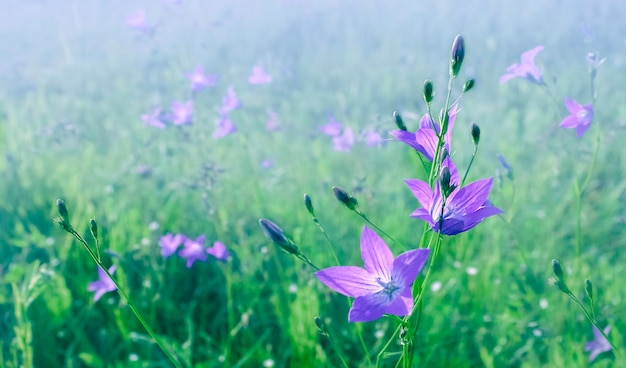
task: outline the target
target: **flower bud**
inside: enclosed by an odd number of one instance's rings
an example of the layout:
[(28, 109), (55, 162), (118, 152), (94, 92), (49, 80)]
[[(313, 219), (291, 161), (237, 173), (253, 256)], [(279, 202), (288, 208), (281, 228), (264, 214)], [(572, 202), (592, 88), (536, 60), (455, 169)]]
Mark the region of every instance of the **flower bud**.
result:
[(428, 79), (424, 81), (423, 90), (423, 96), (426, 103), (426, 104), (430, 104), (432, 102), (433, 98), (433, 85), (432, 81)]
[(466, 80), (463, 86), (463, 91), (464, 93), (469, 91), (473, 88), (475, 84), (475, 80), (473, 79), (470, 79)]
[(555, 276), (555, 285), (563, 292), (567, 294), (570, 294), (571, 292), (567, 286), (565, 282), (564, 274), (559, 260), (553, 258), (552, 262), (553, 272)]
[(480, 138), (480, 130), (479, 126), (475, 123), (472, 123), (471, 126), (471, 137), (474, 145), (476, 146), (479, 144)]
[(399, 112), (395, 111), (393, 113), (393, 117), (396, 125), (398, 128), (399, 129), (403, 131), (407, 131), (407, 128)]
[(593, 300), (593, 289), (592, 282), (588, 279), (586, 279), (585, 282), (585, 290), (586, 294), (590, 300)]
[(96, 221), (92, 218), (89, 222), (90, 227), (90, 231), (94, 239), (98, 239), (98, 229)]
[(286, 236), (281, 228), (270, 220), (262, 218), (258, 221), (263, 230), (266, 236), (276, 244), (288, 253), (296, 255), (300, 254), (298, 247)]
[(450, 71), (450, 75), (453, 79), (458, 75), (463, 61), (465, 52), (464, 45), (464, 41), (461, 35), (457, 35), (453, 43), (451, 54)]
[(63, 221), (69, 224), (69, 214), (66, 206), (63, 200), (61, 199), (57, 199), (57, 202), (56, 202), (58, 210), (60, 216)]
[(311, 215), (311, 216), (316, 217), (313, 205), (312, 206), (312, 201), (309, 195), (308, 194), (304, 194), (304, 203), (307, 210)]
[(343, 204), (348, 208), (353, 211), (358, 207), (358, 203), (356, 199), (349, 194), (348, 194), (346, 190), (342, 188), (337, 186), (332, 186), (332, 190), (337, 200)]
[(441, 193), (444, 198), (447, 198), (456, 188), (456, 186), (450, 183), (451, 179), (451, 173), (448, 167), (444, 166), (441, 171), (440, 178), (440, 185)]
[(320, 317), (316, 316), (315, 318), (314, 316), (314, 322), (316, 326), (319, 331), (319, 332), (323, 333), (325, 332), (325, 328), (324, 323)]

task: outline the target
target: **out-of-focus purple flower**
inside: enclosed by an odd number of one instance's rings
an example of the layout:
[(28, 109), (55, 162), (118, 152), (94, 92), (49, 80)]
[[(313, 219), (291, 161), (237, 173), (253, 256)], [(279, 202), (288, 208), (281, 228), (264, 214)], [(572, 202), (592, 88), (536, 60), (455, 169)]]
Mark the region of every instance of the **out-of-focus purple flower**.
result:
[(149, 166), (145, 165), (141, 164), (143, 165), (139, 165), (136, 169), (136, 173), (140, 176), (145, 178), (146, 177), (150, 176), (152, 172), (152, 168)]
[(351, 128), (345, 128), (342, 135), (335, 136), (332, 138), (333, 142), (333, 149), (336, 151), (340, 151), (349, 152), (354, 144), (355, 143), (355, 139), (353, 131)]
[(228, 114), (231, 110), (237, 109), (241, 107), (241, 103), (237, 97), (233, 87), (232, 86), (227, 89), (227, 93), (222, 100), (222, 104), (219, 111), (220, 115), (224, 115)]
[(280, 126), (278, 115), (276, 112), (270, 111), (268, 113), (268, 118), (266, 128), (267, 126), (267, 130), (272, 131), (279, 130)]
[(263, 67), (259, 65), (254, 65), (256, 66), (253, 66), (252, 74), (249, 76), (248, 81), (251, 84), (266, 84), (271, 83), (272, 79), (272, 77), (264, 71)]
[(365, 130), (362, 134), (365, 141), (366, 145), (371, 146), (379, 146), (383, 144), (384, 140), (379, 133), (373, 130), (369, 129), (370, 130)]
[(212, 87), (217, 84), (218, 76), (217, 74), (205, 74), (203, 66), (197, 65), (193, 71), (189, 73), (185, 73), (185, 76), (190, 80), (191, 84), (191, 88), (193, 92), (198, 92), (207, 87)]
[(535, 56), (544, 49), (544, 46), (538, 46), (521, 54), (521, 63), (515, 63), (508, 67), (506, 73), (499, 79), (500, 85), (511, 79), (518, 77), (523, 78), (538, 84), (543, 84), (542, 72), (537, 67), (534, 60)]
[(126, 16), (125, 21), (126, 26), (132, 29), (147, 33), (151, 33), (154, 27), (148, 25), (146, 15), (144, 9), (137, 9), (136, 11)]
[[(595, 360), (599, 354), (613, 350), (610, 344), (605, 337), (601, 334), (599, 330), (594, 326), (593, 331), (594, 340), (587, 342), (584, 349), (586, 352), (590, 352), (589, 363)], [(612, 326), (607, 325), (603, 330), (604, 334), (608, 336)]]
[[(117, 290), (117, 288), (114, 283), (104, 271), (102, 268), (98, 267), (98, 280), (90, 283), (87, 290), (91, 292), (95, 292), (94, 297), (94, 301), (98, 301), (105, 293)], [(107, 271), (112, 275), (115, 271), (117, 266), (113, 265)]]
[(224, 244), (218, 241), (215, 241), (212, 247), (206, 249), (206, 252), (211, 255), (215, 257), (216, 259), (221, 261), (226, 262), (230, 256), (230, 254)]
[(160, 238), (159, 243), (161, 250), (162, 256), (166, 258), (170, 256), (176, 252), (178, 248), (187, 238), (182, 234), (176, 234), (168, 233)]
[(586, 59), (589, 65), (592, 70), (595, 70), (607, 60), (603, 58), (600, 59), (596, 53), (590, 52), (589, 54), (588, 52)]
[(192, 123), (193, 109), (193, 102), (194, 101), (190, 100), (185, 102), (173, 102), (172, 107), (172, 111), (171, 118), (173, 125), (188, 125)]
[(323, 134), (333, 137), (339, 136), (340, 135), (343, 128), (343, 125), (332, 116), (330, 116), (327, 124), (321, 126), (320, 129), (321, 130)]
[(162, 121), (163, 117), (162, 111), (161, 108), (156, 108), (150, 113), (142, 114), (141, 119), (144, 123), (144, 125), (149, 126), (155, 127), (161, 129), (165, 128), (166, 124)]
[(268, 169), (273, 167), (274, 166), (274, 162), (272, 160), (266, 159), (261, 162), (261, 167), (265, 169)]
[(560, 124), (560, 127), (567, 128), (575, 128), (577, 136), (580, 138), (589, 128), (593, 120), (594, 114), (592, 104), (590, 104), (583, 106), (579, 104), (570, 98), (566, 98), (565, 103), (570, 115), (565, 118)]
[(433, 231), (447, 235), (455, 235), (468, 230), (474, 227), (486, 218), (503, 212), (495, 207), (487, 200), (492, 187), (492, 177), (473, 182), (461, 188), (457, 187), (451, 193), (446, 200), (445, 206), (442, 212), (443, 197), (441, 193), (440, 185), (438, 180), (434, 193), (427, 182), (415, 179), (406, 179), (405, 182), (418, 200), (422, 207), (415, 210), (410, 216), (424, 220), (429, 224)]
[(222, 138), (233, 133), (237, 131), (236, 127), (228, 115), (221, 115), (216, 122), (216, 129), (213, 134), (213, 138), (216, 139)]
[[(429, 115), (425, 114), (420, 120), (420, 125), (418, 129), (415, 133), (401, 130), (394, 130), (389, 133), (400, 141), (408, 145), (423, 155), (427, 160), (432, 161), (435, 154), (438, 141), (438, 135), (440, 128), (437, 123), (433, 122)], [(449, 109), (448, 116), (448, 127), (444, 139), (444, 148), (451, 150), (450, 146), (452, 137), (452, 133), (458, 111), (456, 103)]]
[(414, 249), (401, 254), (395, 259), (390, 249), (380, 237), (368, 227), (364, 225), (361, 237), (361, 252), (364, 263), (364, 268), (353, 266), (339, 266), (322, 269), (314, 274), (320, 281), (333, 290), (344, 295), (355, 298), (348, 316), (349, 322), (366, 322), (378, 319), (385, 314), (404, 316), (410, 314), (413, 308), (413, 301), (411, 286), (427, 260), (430, 252), (428, 249)]
[(513, 169), (503, 156), (501, 154), (497, 154), (496, 156), (498, 160), (504, 169), (505, 169), (507, 177), (511, 180), (513, 180)]
[(194, 240), (187, 238), (183, 240), (184, 248), (178, 253), (181, 257), (186, 259), (186, 267), (191, 268), (196, 260), (206, 261), (207, 257), (207, 253), (204, 244), (205, 240), (205, 236), (201, 235)]

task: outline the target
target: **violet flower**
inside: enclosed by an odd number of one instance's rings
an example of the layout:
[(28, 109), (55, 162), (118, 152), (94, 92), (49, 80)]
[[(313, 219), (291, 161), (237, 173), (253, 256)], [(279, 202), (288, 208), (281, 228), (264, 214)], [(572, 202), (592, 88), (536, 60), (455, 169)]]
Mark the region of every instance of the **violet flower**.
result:
[(322, 269), (314, 274), (320, 281), (333, 290), (344, 295), (355, 298), (348, 316), (349, 322), (365, 322), (375, 320), (386, 314), (401, 316), (409, 315), (413, 308), (413, 299), (411, 291), (411, 286), (427, 260), (430, 252), (428, 249), (418, 249), (410, 250), (401, 254), (395, 259), (390, 249), (380, 237), (372, 230), (364, 225), (361, 236), (361, 252), (364, 263), (364, 268), (353, 266), (339, 266)]
[(499, 79), (500, 85), (514, 78), (520, 77), (528, 80), (534, 83), (543, 84), (542, 73), (536, 65), (534, 59), (536, 55), (544, 49), (544, 46), (538, 46), (521, 54), (521, 64), (515, 63), (509, 66), (506, 73)]
[(590, 104), (582, 106), (570, 98), (566, 98), (565, 103), (570, 115), (565, 118), (560, 124), (560, 127), (567, 128), (576, 128), (576, 133), (579, 138), (588, 130), (592, 122), (594, 115), (593, 106)]
[(264, 71), (263, 67), (259, 65), (254, 65), (253, 68), (252, 75), (248, 78), (248, 82), (251, 84), (266, 84), (271, 83), (272, 79), (272, 77)]
[[(117, 290), (117, 288), (114, 283), (105, 272), (102, 268), (98, 267), (98, 280), (90, 283), (87, 290), (91, 292), (95, 292), (94, 297), (94, 301), (98, 301), (105, 293)], [(117, 266), (112, 265), (108, 270), (111, 275), (115, 272)]]
[(228, 87), (226, 96), (222, 100), (222, 104), (219, 111), (220, 115), (224, 115), (228, 114), (231, 110), (237, 109), (241, 107), (241, 103), (238, 99), (236, 95), (233, 86)]
[(153, 31), (153, 27), (148, 25), (147, 20), (144, 9), (137, 9), (136, 11), (128, 15), (125, 19), (125, 23), (129, 28), (134, 29), (141, 32), (150, 33)]
[(371, 146), (379, 146), (383, 144), (384, 140), (379, 133), (373, 130), (369, 129), (362, 132), (366, 145)]
[(330, 116), (327, 124), (321, 126), (320, 129), (321, 130), (323, 134), (333, 137), (338, 136), (340, 135), (343, 128), (343, 125), (332, 116)]
[(216, 129), (213, 134), (213, 139), (220, 139), (237, 131), (236, 126), (232, 122), (228, 115), (221, 115), (216, 122)]
[(191, 84), (191, 88), (193, 92), (198, 92), (207, 87), (212, 87), (217, 84), (218, 76), (217, 74), (205, 74), (204, 69), (201, 65), (197, 65), (193, 71), (189, 73), (185, 73), (185, 76), (190, 80)]
[(230, 254), (224, 244), (218, 241), (215, 241), (212, 247), (206, 249), (206, 252), (211, 255), (215, 257), (216, 259), (221, 261), (226, 262), (230, 256)]
[(159, 243), (161, 248), (161, 252), (162, 256), (166, 258), (170, 256), (176, 252), (178, 248), (187, 238), (182, 234), (176, 234), (168, 233), (160, 238)]
[[(598, 355), (604, 352), (612, 351), (612, 347), (605, 337), (601, 334), (599, 330), (594, 326), (593, 331), (594, 340), (587, 342), (584, 348), (585, 352), (590, 352), (589, 362), (594, 361)], [(604, 334), (608, 336), (612, 326), (607, 325), (603, 330)]]
[(178, 253), (181, 257), (186, 259), (186, 267), (191, 268), (196, 260), (206, 261), (207, 257), (207, 253), (204, 244), (205, 240), (205, 236), (201, 235), (194, 240), (187, 238), (183, 240), (184, 248)]
[(150, 113), (142, 114), (141, 119), (144, 123), (144, 125), (162, 129), (166, 127), (166, 125), (162, 120), (163, 116), (161, 108), (156, 108)]
[(173, 125), (189, 125), (192, 123), (193, 107), (193, 102), (194, 101), (190, 100), (185, 102), (173, 102), (172, 107), (172, 111), (171, 118)]
[[(433, 231), (448, 235), (455, 235), (468, 230), (474, 227), (488, 217), (502, 213), (500, 209), (495, 207), (487, 200), (492, 187), (493, 177), (473, 182), (461, 188), (456, 187), (446, 199), (445, 206), (442, 212), (443, 195), (442, 197), (439, 181), (437, 181), (434, 193), (426, 182), (415, 179), (406, 179), (405, 182), (418, 200), (421, 206), (409, 215), (423, 220), (429, 224)], [(458, 179), (452, 178), (451, 183)]]
[(333, 150), (338, 151), (349, 152), (354, 144), (355, 143), (355, 139), (353, 131), (351, 128), (345, 128), (342, 135), (335, 136), (332, 138), (333, 142)]

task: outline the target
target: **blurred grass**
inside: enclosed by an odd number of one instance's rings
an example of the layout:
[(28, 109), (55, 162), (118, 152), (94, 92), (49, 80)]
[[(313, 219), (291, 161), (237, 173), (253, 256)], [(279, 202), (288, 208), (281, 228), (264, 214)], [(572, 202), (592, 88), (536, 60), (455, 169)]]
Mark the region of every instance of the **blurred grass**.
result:
[[(35, 366), (108, 366), (155, 367), (168, 365), (124, 304), (112, 292), (95, 304), (86, 289), (97, 273), (83, 251), (53, 224), (55, 198), (65, 198), (78, 231), (87, 234), (87, 220), (94, 215), (102, 230), (102, 246), (119, 266), (116, 274), (153, 327), (189, 366), (339, 366), (338, 354), (316, 330), (312, 317), (321, 315), (350, 366), (368, 366), (353, 325), (348, 324), (346, 299), (322, 287), (307, 269), (269, 243), (258, 227), (257, 218), (269, 217), (289, 232), (312, 261), (321, 267), (334, 265), (323, 239), (302, 205), (302, 194), (308, 192), (343, 264), (361, 265), (357, 238), (363, 223), (336, 203), (329, 188), (338, 184), (354, 193), (371, 220), (409, 246), (417, 246), (423, 224), (407, 216), (418, 204), (401, 180), (423, 176), (421, 167), (408, 148), (392, 141), (379, 148), (358, 143), (350, 153), (332, 152), (331, 141), (317, 130), (331, 115), (356, 130), (372, 127), (383, 133), (392, 129), (391, 111), (423, 113), (420, 90), (424, 78), (434, 80), (439, 105), (444, 97), (449, 46), (457, 32), (466, 38), (467, 54), (462, 76), (477, 78), (477, 88), (463, 98), (452, 147), (461, 168), (470, 158), (469, 123), (475, 120), (483, 130), (479, 155), (469, 179), (492, 176), (498, 167), (496, 153), (502, 154), (515, 170), (514, 179), (496, 184), (490, 199), (506, 213), (447, 241), (432, 279), (441, 283), (441, 290), (427, 292), (415, 363), (421, 366), (496, 367), (587, 366), (588, 356), (582, 349), (593, 334), (578, 309), (549, 283), (551, 258), (561, 258), (571, 286), (582, 298), (584, 277), (591, 278), (597, 291), (600, 322), (613, 325), (611, 335), (621, 348), (624, 325), (623, 256), (625, 190), (623, 165), (624, 109), (620, 92), (624, 83), (624, 6), (612, 1), (599, 4), (530, 1), (520, 8), (495, 1), (463, 3), (291, 1), (217, 2), (184, 1), (181, 5), (154, 2), (114, 8), (105, 2), (15, 3), (13, 11), (0, 14), (0, 116), (0, 144), (5, 154), (0, 163), (0, 220), (1, 334), (3, 364), (11, 367), (15, 320), (10, 282), (24, 282), (40, 261), (53, 274), (42, 293), (27, 310), (32, 325)], [(583, 176), (591, 157), (595, 126), (582, 140), (556, 126), (566, 113), (562, 102), (566, 95), (586, 104), (590, 101), (585, 56), (591, 50), (607, 58), (598, 75), (596, 122), (603, 126), (599, 163), (583, 204), (583, 253), (576, 258), (573, 181)], [(193, 126), (157, 130), (142, 125), (139, 116), (157, 106), (168, 109), (172, 101), (189, 99), (188, 81), (182, 75), (198, 64), (220, 75), (219, 85), (196, 96)], [(198, 263), (188, 270), (179, 258), (162, 259), (157, 240), (168, 231), (223, 241), (234, 255), (228, 264)], [(558, 111), (543, 90), (521, 79), (499, 86), (498, 77), (527, 50), (539, 44), (547, 48), (536, 58), (559, 103)], [(218, 141), (211, 137), (221, 98), (232, 84), (244, 106), (231, 114), (239, 132)], [(386, 319), (359, 326), (374, 357), (395, 327)], [(144, 37), (123, 26), (124, 15), (144, 6), (149, 20), (159, 24), (153, 38)], [(271, 85), (249, 86), (246, 79), (255, 63), (261, 63), (274, 78)], [(279, 113), (281, 131), (266, 132), (267, 110)], [(584, 43), (580, 23), (588, 24), (595, 33), (595, 43)], [(153, 168), (146, 178), (135, 173), (140, 164)], [(270, 170), (260, 167), (265, 158), (275, 162)], [(610, 358), (593, 366), (612, 366)], [(418, 123), (407, 118), (410, 130)]]

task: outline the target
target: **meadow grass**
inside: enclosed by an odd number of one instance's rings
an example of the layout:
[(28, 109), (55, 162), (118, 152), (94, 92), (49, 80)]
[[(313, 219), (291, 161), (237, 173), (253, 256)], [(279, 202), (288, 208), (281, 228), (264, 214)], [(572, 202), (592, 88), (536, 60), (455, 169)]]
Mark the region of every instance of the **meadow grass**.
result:
[[(369, 323), (348, 323), (349, 300), (327, 288), (312, 275), (314, 270), (274, 246), (257, 225), (260, 217), (277, 222), (320, 269), (337, 265), (325, 239), (305, 209), (302, 196), (307, 193), (342, 265), (361, 265), (359, 235), (364, 222), (336, 201), (330, 187), (346, 187), (374, 223), (410, 248), (418, 247), (424, 223), (408, 216), (418, 205), (402, 179), (427, 177), (417, 154), (393, 139), (375, 148), (358, 141), (350, 152), (335, 152), (330, 138), (318, 130), (332, 116), (357, 132), (371, 127), (385, 136), (395, 128), (391, 113), (399, 110), (412, 131), (425, 111), (421, 90), (424, 78), (434, 80), (436, 109), (444, 103), (450, 45), (456, 34), (463, 34), (468, 49), (456, 90), (466, 78), (476, 78), (477, 86), (463, 97), (454, 133), (453, 154), (462, 173), (471, 156), (470, 122), (479, 123), (483, 136), (468, 182), (497, 174), (490, 200), (504, 211), (468, 232), (446, 238), (425, 290), (413, 365), (435, 367), (583, 367), (590, 363), (583, 346), (593, 338), (591, 326), (578, 307), (553, 285), (551, 259), (561, 260), (569, 287), (585, 304), (584, 279), (593, 280), (598, 325), (612, 325), (610, 336), (618, 351), (599, 356), (593, 367), (626, 366), (622, 331), (626, 328), (623, 280), (626, 231), (624, 160), (623, 45), (625, 7), (615, 2), (587, 3), (527, 2), (523, 9), (497, 1), (436, 2), (234, 1), (221, 3), (183, 0), (181, 4), (149, 2), (111, 6), (108, 2), (20, 3), (0, 21), (0, 146), (5, 154), (0, 163), (0, 305), (1, 365), (8, 367), (165, 367), (171, 365), (117, 293), (108, 293), (95, 303), (86, 286), (97, 278), (97, 268), (79, 244), (55, 224), (57, 197), (66, 201), (74, 228), (90, 242), (89, 218), (97, 219), (104, 265), (117, 264), (115, 277), (165, 346), (185, 367), (336, 367), (344, 357), (350, 367), (374, 366), (378, 352), (392, 336), (398, 321), (387, 317)], [(144, 127), (139, 115), (192, 97), (184, 74), (198, 65), (219, 76), (218, 86), (197, 93), (192, 126)], [(162, 258), (158, 240), (168, 232), (222, 241), (232, 254), (228, 263), (210, 258), (187, 269), (181, 257)], [(596, 78), (595, 121), (583, 138), (557, 126), (566, 115), (564, 97), (590, 104), (589, 77), (585, 56), (590, 51), (607, 58)], [(500, 85), (497, 80), (522, 52), (541, 44), (547, 47), (536, 59), (551, 92), (520, 78)], [(221, 139), (212, 138), (217, 111), (228, 86), (233, 86), (243, 106), (230, 114), (238, 132)], [(601, 137), (596, 165), (581, 202), (581, 248), (577, 249), (575, 181), (582, 182), (590, 167), (597, 136)], [(159, 24), (151, 37), (124, 26), (124, 17), (141, 6), (151, 22)], [(262, 64), (274, 79), (270, 85), (248, 85), (247, 78), (254, 64)], [(270, 132), (264, 127), (270, 110), (279, 114), (280, 130)], [(514, 170), (508, 178), (495, 155), (503, 155)], [(313, 319), (319, 315), (329, 336), (321, 335)], [(585, 41), (582, 23), (593, 29), (594, 39)], [(136, 173), (140, 164), (152, 169), (148, 176)], [(395, 337), (389, 352), (402, 351)], [(405, 250), (387, 241), (395, 255)], [(393, 356), (383, 366), (394, 366), (398, 356)], [(263, 168), (262, 160), (272, 160), (273, 167)]]

